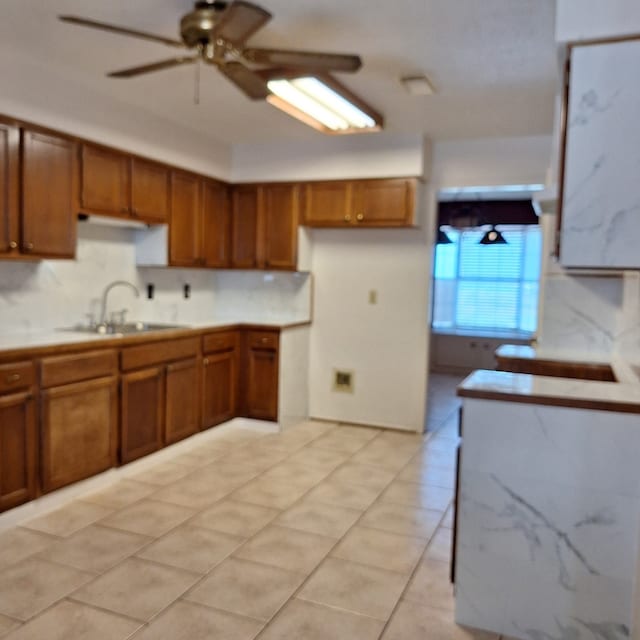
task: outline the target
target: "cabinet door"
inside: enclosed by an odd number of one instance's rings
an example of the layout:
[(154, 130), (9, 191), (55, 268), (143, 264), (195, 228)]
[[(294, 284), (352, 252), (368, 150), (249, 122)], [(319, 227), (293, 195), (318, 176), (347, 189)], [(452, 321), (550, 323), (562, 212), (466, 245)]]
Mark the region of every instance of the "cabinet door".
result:
[(297, 262), (297, 241), (300, 189), (299, 185), (280, 185), (274, 184), (263, 187), (264, 245), (264, 267), (270, 269), (296, 270)]
[(48, 492), (99, 473), (114, 466), (116, 462), (117, 414), (117, 382), (115, 376), (52, 388), (42, 392), (41, 424), (42, 428), (41, 473), (43, 491)]
[(328, 226), (332, 227), (350, 225), (354, 220), (351, 209), (351, 183), (347, 181), (337, 181), (335, 182), (316, 182), (306, 184), (304, 188), (303, 223), (308, 226)]
[(121, 376), (121, 449), (120, 454), (121, 462), (125, 463), (136, 459), (162, 448), (163, 417), (164, 413), (164, 370), (160, 368), (150, 368)]
[(22, 195), (22, 229), (21, 248), (23, 252), (44, 257), (73, 258), (75, 253), (76, 237), (76, 217), (78, 209), (77, 194), (77, 146), (73, 141), (60, 137), (28, 130), (22, 131), (23, 156)]
[(28, 501), (35, 497), (36, 477), (36, 428), (33, 399), (30, 392), (0, 397), (0, 512)]
[(18, 196), (19, 174), (19, 143), (20, 137), (19, 128), (0, 121), (0, 255), (17, 251), (19, 243), (19, 205)]
[(245, 397), (247, 417), (268, 420), (277, 420), (278, 390), (278, 359), (276, 350), (249, 347), (247, 362)]
[(223, 352), (207, 355), (203, 361), (202, 420), (202, 425), (204, 429), (211, 427), (234, 417), (236, 413), (237, 398), (236, 394), (238, 369), (237, 368), (237, 350), (228, 350)]
[(179, 172), (172, 172), (171, 179), (171, 213), (170, 236), (170, 263), (174, 266), (193, 266), (201, 263), (200, 235), (201, 237), (200, 180), (195, 176)]
[(232, 189), (232, 243), (231, 266), (238, 268), (252, 269), (258, 267), (258, 256), (257, 252), (258, 242), (258, 225), (259, 189), (255, 186), (237, 186)]
[(200, 397), (199, 362), (195, 357), (168, 365), (166, 369), (166, 406), (164, 443), (169, 444), (175, 442), (195, 433), (199, 430), (199, 413)]
[(412, 223), (414, 215), (415, 181), (408, 179), (390, 179), (384, 180), (359, 181), (355, 187), (353, 209), (352, 214), (357, 224), (364, 226), (406, 226)]
[(224, 185), (215, 181), (203, 180), (202, 195), (203, 253), (206, 266), (223, 268), (230, 266), (230, 251), (231, 217), (230, 201), (228, 188)]
[(82, 148), (81, 172), (82, 176), (81, 195), (81, 203), (83, 210), (115, 214), (120, 215), (130, 213), (130, 160), (129, 156), (105, 148), (84, 144)]
[(169, 193), (170, 177), (168, 168), (160, 164), (133, 157), (131, 161), (131, 212), (134, 217), (154, 223), (168, 222), (170, 201)]

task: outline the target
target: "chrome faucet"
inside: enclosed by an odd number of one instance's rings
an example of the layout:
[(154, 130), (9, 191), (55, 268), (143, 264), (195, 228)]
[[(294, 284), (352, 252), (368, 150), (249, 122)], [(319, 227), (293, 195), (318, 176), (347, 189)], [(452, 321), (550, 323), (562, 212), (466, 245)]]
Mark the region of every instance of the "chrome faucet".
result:
[(134, 291), (136, 297), (139, 297), (140, 293), (136, 286), (127, 281), (122, 280), (118, 280), (113, 282), (106, 286), (102, 294), (100, 315), (99, 320), (99, 324), (104, 326), (106, 324), (107, 298), (109, 293), (114, 287), (119, 286), (126, 286), (130, 288)]

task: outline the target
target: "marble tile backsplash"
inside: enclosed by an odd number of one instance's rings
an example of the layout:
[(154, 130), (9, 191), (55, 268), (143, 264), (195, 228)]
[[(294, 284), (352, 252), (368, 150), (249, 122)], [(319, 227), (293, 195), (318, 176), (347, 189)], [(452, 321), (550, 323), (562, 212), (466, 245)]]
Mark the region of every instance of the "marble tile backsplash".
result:
[(640, 272), (629, 272), (610, 274), (603, 272), (578, 273), (562, 269), (550, 255), (555, 224), (554, 216), (543, 216), (543, 227), (545, 234), (545, 255), (543, 275), (540, 324), (538, 334), (538, 343), (545, 347), (575, 350), (594, 355), (607, 356), (614, 354), (622, 355), (633, 360), (640, 360)]
[[(141, 296), (137, 298), (129, 288), (116, 288), (109, 294), (108, 311), (128, 309), (128, 318), (186, 324), (206, 321), (213, 318), (263, 317), (276, 319), (283, 317), (309, 315), (312, 276), (308, 274), (277, 273), (254, 271), (218, 271), (186, 269), (136, 268), (134, 232), (128, 229), (80, 225), (76, 260), (21, 262), (0, 261), (0, 333), (26, 332), (73, 326), (87, 321), (85, 313), (99, 314), (101, 294), (107, 284), (116, 280), (127, 280), (138, 287)], [(151, 282), (156, 287), (153, 300), (147, 299), (146, 288)], [(185, 284), (190, 284), (190, 298), (184, 299), (183, 288)]]

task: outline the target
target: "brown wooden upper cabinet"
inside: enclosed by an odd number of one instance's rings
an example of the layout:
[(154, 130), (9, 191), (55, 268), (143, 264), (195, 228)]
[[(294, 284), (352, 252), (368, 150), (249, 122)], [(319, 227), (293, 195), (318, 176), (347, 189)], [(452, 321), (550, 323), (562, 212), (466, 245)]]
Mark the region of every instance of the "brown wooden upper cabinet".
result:
[(224, 184), (184, 172), (174, 171), (171, 175), (171, 217), (169, 246), (170, 264), (176, 266), (186, 266), (229, 267), (229, 250), (230, 216), (228, 189)]
[(295, 270), (297, 266), (297, 236), (301, 187), (297, 184), (274, 183), (261, 185), (240, 185), (233, 188), (232, 229), (232, 266), (236, 268)]
[(307, 226), (324, 227), (397, 227), (412, 226), (415, 214), (416, 178), (399, 178), (397, 179), (384, 179), (333, 181), (307, 183), (304, 188), (303, 224)]
[(21, 133), (22, 147), (22, 227), (20, 249), (24, 253), (39, 257), (56, 258), (74, 258), (76, 243), (76, 216), (78, 208), (77, 191), (77, 145), (73, 140), (46, 132), (36, 130), (22, 129)]
[(83, 212), (138, 219), (143, 222), (162, 223), (167, 221), (169, 206), (169, 169), (161, 164), (138, 158), (107, 148), (90, 144), (83, 144), (81, 162), (81, 205)]
[(77, 146), (71, 139), (35, 129), (22, 129), (16, 124), (3, 120), (0, 124), (0, 258), (73, 258), (75, 253), (76, 235), (75, 214), (77, 210)]

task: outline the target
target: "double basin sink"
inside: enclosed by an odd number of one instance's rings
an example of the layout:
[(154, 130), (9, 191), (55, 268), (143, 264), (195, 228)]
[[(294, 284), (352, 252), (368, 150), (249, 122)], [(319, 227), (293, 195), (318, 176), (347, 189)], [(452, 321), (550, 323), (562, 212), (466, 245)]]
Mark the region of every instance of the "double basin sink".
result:
[(73, 327), (61, 329), (63, 331), (69, 331), (87, 333), (102, 335), (124, 335), (137, 334), (154, 331), (187, 328), (183, 325), (140, 322), (128, 322), (130, 323), (118, 324), (95, 325), (93, 326), (80, 325)]

